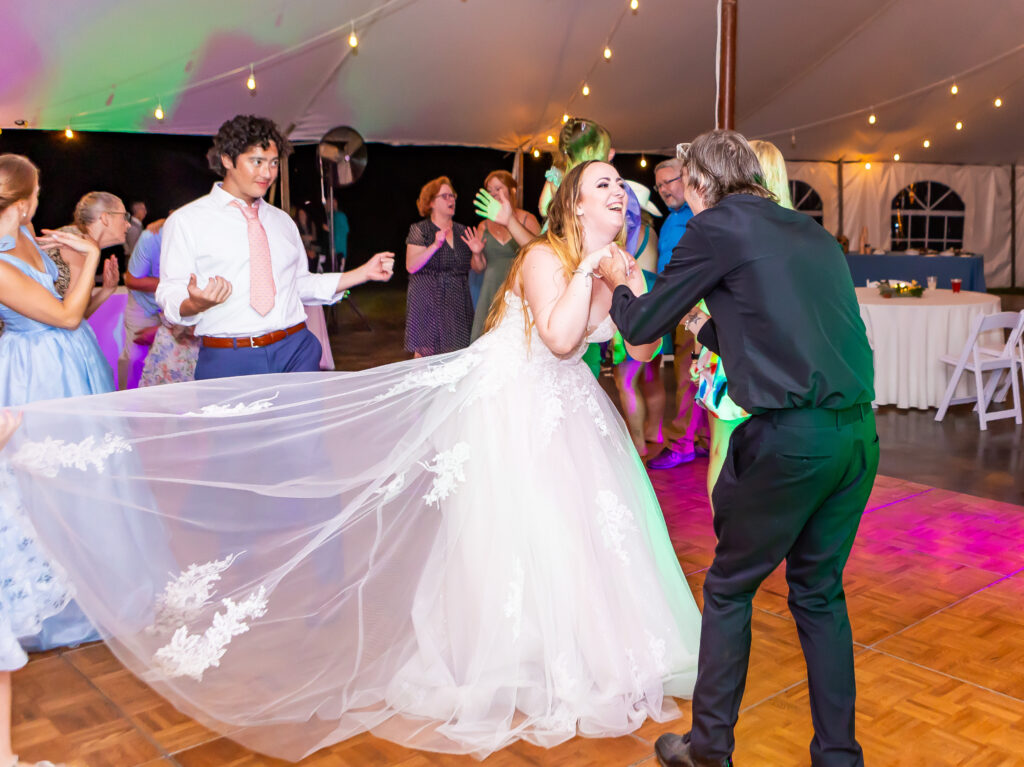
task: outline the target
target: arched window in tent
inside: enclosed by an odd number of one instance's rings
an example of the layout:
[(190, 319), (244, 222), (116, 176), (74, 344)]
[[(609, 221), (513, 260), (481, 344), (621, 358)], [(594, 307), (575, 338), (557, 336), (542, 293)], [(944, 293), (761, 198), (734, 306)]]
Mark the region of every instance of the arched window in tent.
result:
[(795, 210), (805, 213), (815, 220), (819, 225), (823, 225), (823, 204), (820, 195), (807, 182), (791, 179), (789, 182), (791, 199)]
[(893, 198), (891, 220), (893, 252), (910, 249), (943, 251), (963, 247), (965, 206), (958, 194), (944, 184), (933, 181), (918, 181), (907, 186)]

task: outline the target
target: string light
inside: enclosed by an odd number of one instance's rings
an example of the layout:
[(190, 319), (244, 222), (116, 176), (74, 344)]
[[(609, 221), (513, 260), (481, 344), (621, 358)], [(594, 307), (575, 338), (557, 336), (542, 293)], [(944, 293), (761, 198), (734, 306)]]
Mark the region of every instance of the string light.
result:
[(630, 0), (630, 8), (634, 14), (638, 12), (639, 4), (639, 0)]
[(1002, 99), (997, 97), (994, 101), (994, 105), (996, 108), (1000, 108), (1003, 104), (1003, 103)]
[(952, 95), (957, 95), (959, 90), (957, 84), (953, 83), (950, 89), (951, 96)]
[(582, 95), (585, 97), (589, 96), (590, 92), (590, 89), (588, 84), (584, 83), (582, 87)]
[(553, 136), (554, 135), (549, 134), (548, 136), (547, 134), (546, 140), (548, 144), (553, 144), (555, 140)]
[(612, 51), (610, 47), (606, 45), (603, 50), (603, 56), (605, 60), (609, 60), (612, 56)]
[(67, 139), (73, 139), (75, 135), (69, 123), (65, 129), (64, 134)]
[(925, 139), (922, 143), (923, 148), (927, 149), (931, 147), (931, 143), (929, 139)]
[(647, 166), (647, 161), (644, 155), (641, 155), (640, 163), (639, 163), (641, 168), (646, 168)]
[(866, 162), (864, 166), (865, 168), (865, 170), (871, 170), (872, 165), (871, 164), (870, 162)]
[(154, 115), (157, 120), (162, 121), (165, 116), (164, 111), (162, 108), (162, 104), (158, 99), (158, 103), (154, 111)]
[(894, 153), (893, 158), (894, 162), (899, 162), (901, 158), (901, 155), (897, 152), (898, 153)]
[(256, 81), (254, 73), (254, 65), (250, 63), (250, 73), (248, 78), (246, 82), (246, 86), (250, 91), (254, 91), (256, 88)]
[(877, 120), (876, 115), (873, 113), (869, 115), (868, 119), (868, 123), (872, 125), (874, 125), (875, 124)]
[(354, 24), (353, 24), (348, 38), (348, 42), (349, 46), (353, 49), (357, 48), (359, 44), (358, 38), (354, 29)]
[(564, 113), (562, 117), (562, 122), (563, 124), (567, 123), (570, 118), (570, 116), (566, 113)]
[(955, 124), (955, 126), (954, 126), (957, 131), (961, 131), (964, 127), (963, 122), (958, 120)]
[(540, 150), (535, 148), (532, 153), (535, 158), (540, 158), (541, 154)]

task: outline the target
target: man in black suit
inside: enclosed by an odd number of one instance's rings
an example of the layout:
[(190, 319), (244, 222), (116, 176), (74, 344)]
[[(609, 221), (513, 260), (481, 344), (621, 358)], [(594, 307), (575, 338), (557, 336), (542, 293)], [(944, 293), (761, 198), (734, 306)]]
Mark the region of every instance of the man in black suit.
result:
[(764, 579), (785, 559), (790, 611), (795, 619), (807, 667), (814, 736), (809, 749), (814, 767), (848, 767), (865, 763), (854, 730), (855, 684), (851, 632), (841, 577), (878, 467), (878, 447), (873, 414), (873, 363), (848, 268), (836, 240), (809, 217), (781, 207), (759, 182), (762, 170), (744, 137), (732, 131), (713, 131), (680, 148), (687, 175), (687, 200), (695, 214), (669, 263), (648, 294), (636, 297), (625, 284), (625, 270), (620, 259), (604, 259), (599, 272), (615, 289), (610, 313), (626, 341), (636, 344), (651, 342), (675, 326), (704, 297), (712, 317), (692, 314), (686, 319), (701, 343), (720, 355), (728, 378), (728, 394), (752, 416), (734, 431), (713, 496), (717, 548), (705, 580), (701, 644), (691, 731), (683, 736), (668, 734), (659, 738), (655, 749), (662, 767), (730, 765), (736, 723), (748, 668), (753, 596)]

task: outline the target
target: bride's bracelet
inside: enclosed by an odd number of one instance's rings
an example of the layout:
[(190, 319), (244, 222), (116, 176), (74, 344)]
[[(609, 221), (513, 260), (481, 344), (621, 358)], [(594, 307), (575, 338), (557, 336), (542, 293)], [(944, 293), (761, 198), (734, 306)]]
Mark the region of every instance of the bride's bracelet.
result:
[(581, 266), (573, 271), (573, 274), (579, 274), (583, 275), (585, 279), (592, 280), (593, 272)]

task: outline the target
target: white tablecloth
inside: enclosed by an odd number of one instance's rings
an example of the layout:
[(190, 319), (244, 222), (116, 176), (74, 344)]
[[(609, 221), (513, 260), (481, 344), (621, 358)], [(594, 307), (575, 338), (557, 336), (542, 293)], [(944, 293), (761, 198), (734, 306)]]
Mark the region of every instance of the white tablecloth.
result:
[[(939, 407), (953, 367), (940, 362), (940, 357), (945, 354), (958, 355), (966, 341), (976, 315), (997, 313), (1001, 309), (998, 296), (966, 291), (956, 294), (949, 290), (927, 290), (921, 298), (882, 298), (875, 288), (856, 288), (861, 316), (866, 326), (868, 338), (874, 351), (876, 404), (891, 404), (901, 408), (922, 408)], [(955, 396), (966, 396), (973, 393), (973, 380), (961, 382)], [(982, 340), (986, 346), (1002, 346), (1002, 341), (997, 330)]]

